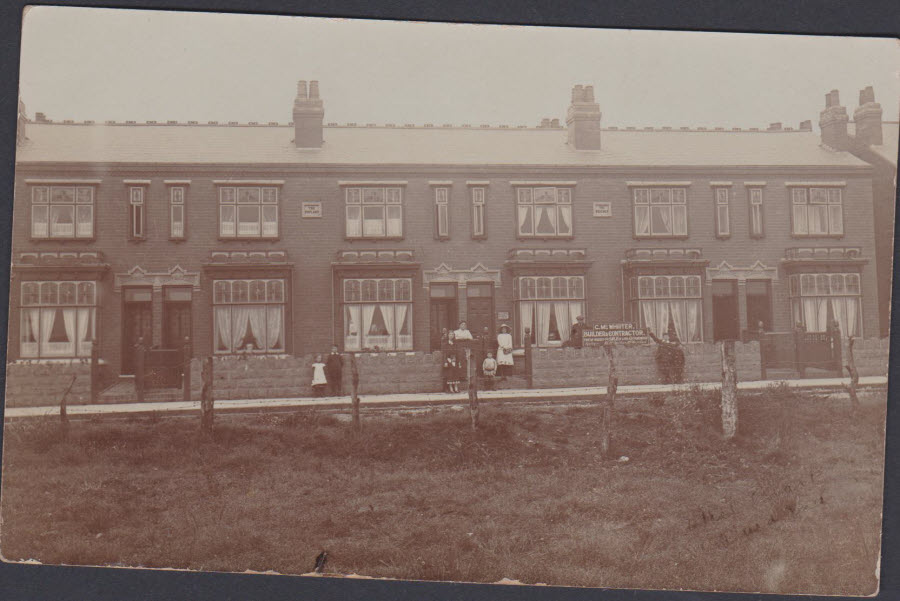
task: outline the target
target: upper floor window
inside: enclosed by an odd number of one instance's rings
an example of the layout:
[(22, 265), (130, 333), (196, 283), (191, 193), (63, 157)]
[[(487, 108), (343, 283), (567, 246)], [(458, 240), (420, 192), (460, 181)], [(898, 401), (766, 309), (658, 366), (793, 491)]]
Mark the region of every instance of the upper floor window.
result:
[(135, 186), (129, 188), (129, 217), (130, 227), (129, 234), (132, 239), (143, 239), (145, 236), (145, 208), (144, 201), (145, 191), (144, 187)]
[(764, 236), (763, 203), (763, 193), (762, 188), (749, 188), (750, 232), (751, 237), (759, 238)]
[(570, 188), (547, 187), (518, 187), (517, 192), (517, 229), (519, 238), (546, 237), (569, 237), (573, 236), (572, 227), (572, 192)]
[(686, 190), (682, 188), (676, 188), (655, 187), (653, 188), (637, 188), (633, 189), (634, 207), (634, 232), (636, 237), (682, 237), (687, 236), (687, 217)]
[(31, 234), (33, 238), (44, 239), (93, 239), (94, 227), (94, 188), (89, 186), (34, 186), (32, 190)]
[(185, 188), (181, 186), (174, 186), (169, 188), (170, 200), (170, 237), (174, 239), (183, 239), (186, 235), (185, 198)]
[(819, 236), (844, 235), (841, 189), (836, 187), (827, 188), (823, 187), (792, 187), (791, 191), (792, 205), (792, 234), (796, 236)]
[(399, 187), (388, 187), (368, 188), (350, 187), (345, 189), (346, 199), (346, 238), (401, 238), (403, 234), (403, 210), (401, 190)]
[(474, 187), (470, 190), (472, 203), (472, 238), (482, 238), (486, 236), (485, 215), (485, 188), (481, 187)]
[(252, 187), (219, 187), (220, 208), (219, 235), (223, 238), (277, 238), (279, 233), (278, 189), (272, 186), (266, 187), (250, 186)]
[(729, 204), (730, 189), (723, 187), (714, 188), (715, 196), (715, 212), (716, 236), (720, 238), (726, 238), (730, 236), (730, 202)]
[(440, 239), (447, 239), (450, 237), (449, 222), (449, 189), (445, 187), (434, 188), (435, 200), (435, 230), (436, 236)]
[(20, 353), (23, 358), (90, 357), (92, 343), (96, 333), (96, 284), (92, 281), (29, 281), (22, 284), (22, 303), (20, 333)]

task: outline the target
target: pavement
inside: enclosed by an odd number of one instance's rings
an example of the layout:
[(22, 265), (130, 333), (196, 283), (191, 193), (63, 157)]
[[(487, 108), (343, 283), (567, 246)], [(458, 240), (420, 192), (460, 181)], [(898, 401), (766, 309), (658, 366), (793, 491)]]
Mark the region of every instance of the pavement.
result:
[[(201, 403), (197, 401), (176, 401), (82, 405), (67, 405), (67, 415), (71, 417), (101, 415), (188, 414), (199, 412)], [(528, 401), (536, 402), (592, 399), (606, 397), (607, 387), (573, 387), (563, 388), (478, 391), (478, 397), (481, 402)], [(227, 400), (215, 400), (215, 410), (231, 412), (257, 412), (309, 407), (330, 408), (349, 408), (351, 404), (350, 396), (317, 398), (308, 397), (294, 398)], [(405, 394), (359, 395), (361, 407), (406, 407), (468, 403), (467, 393), (411, 393)], [(800, 389), (840, 389), (850, 381), (846, 378), (820, 378), (814, 379), (747, 381), (738, 383), (738, 390), (760, 390), (778, 383)], [(617, 398), (690, 389), (696, 387), (706, 390), (720, 389), (721, 382), (680, 384), (626, 385), (617, 387)], [(59, 406), (5, 408), (5, 419), (59, 415)], [(860, 387), (887, 385), (887, 376), (871, 376), (858, 379)]]

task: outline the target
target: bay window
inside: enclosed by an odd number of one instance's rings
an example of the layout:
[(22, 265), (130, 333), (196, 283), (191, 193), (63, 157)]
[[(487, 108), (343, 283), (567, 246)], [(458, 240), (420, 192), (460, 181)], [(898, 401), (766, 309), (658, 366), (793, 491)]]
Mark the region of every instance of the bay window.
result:
[(285, 281), (281, 279), (235, 279), (233, 280), (215, 280), (213, 284), (214, 324), (214, 349), (217, 354), (224, 354), (244, 352), (265, 353), (285, 353), (284, 313), (285, 305)]
[(584, 315), (585, 303), (584, 276), (522, 276), (517, 278), (514, 287), (519, 320), (519, 340), (523, 345), (525, 340), (525, 329), (530, 328), (533, 343), (539, 346), (560, 346), (569, 339), (572, 327), (576, 322), (579, 315)]
[(347, 238), (401, 238), (403, 234), (403, 210), (401, 189), (397, 187), (381, 187), (373, 188), (347, 187), (345, 191), (345, 234)]
[(278, 188), (270, 186), (266, 187), (243, 186), (241, 187), (219, 187), (219, 234), (221, 238), (277, 238), (279, 234)]
[(686, 188), (677, 188), (655, 187), (651, 188), (633, 188), (634, 232), (635, 237), (682, 237), (687, 236), (687, 219)]
[(564, 237), (572, 237), (572, 188), (544, 187), (517, 187), (517, 230), (519, 238)]
[(96, 334), (96, 283), (92, 281), (28, 281), (22, 283), (21, 293), (22, 297), (20, 336), (20, 356), (24, 358), (69, 358), (90, 356), (92, 343)]
[(807, 273), (791, 275), (789, 287), (794, 324), (802, 324), (807, 332), (827, 332), (829, 323), (837, 322), (843, 336), (859, 336), (861, 332), (860, 277), (858, 273)]
[(93, 239), (94, 227), (94, 188), (90, 186), (36, 186), (31, 189), (32, 195), (31, 218), (31, 237), (38, 239)]
[(842, 197), (841, 189), (837, 187), (791, 187), (792, 223), (792, 235), (797, 236), (809, 237), (814, 236), (838, 236), (843, 235), (843, 220)]
[(343, 306), (344, 350), (348, 351), (371, 350), (413, 350), (412, 332), (412, 280), (408, 278), (381, 278), (351, 279), (343, 279)]
[(700, 275), (647, 275), (631, 277), (631, 288), (630, 292), (632, 321), (641, 327), (646, 327), (660, 338), (672, 326), (681, 342), (698, 342), (702, 340), (702, 300)]

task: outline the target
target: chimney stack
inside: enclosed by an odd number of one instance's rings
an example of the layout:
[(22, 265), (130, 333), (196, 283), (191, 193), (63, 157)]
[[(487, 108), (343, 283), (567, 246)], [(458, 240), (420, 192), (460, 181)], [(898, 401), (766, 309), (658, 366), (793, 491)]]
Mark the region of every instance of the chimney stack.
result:
[(295, 146), (299, 148), (321, 148), (323, 141), (324, 110), (322, 101), (319, 97), (319, 88), (318, 81), (310, 81), (308, 90), (306, 80), (298, 81), (297, 95), (294, 102), (293, 111), (293, 119), (295, 131)]
[(820, 114), (819, 123), (821, 134), (822, 143), (837, 150), (845, 150), (849, 148), (850, 142), (847, 127), (849, 119), (846, 108), (840, 105), (838, 90), (833, 90), (826, 95), (826, 107)]
[(802, 131), (812, 131), (812, 124), (811, 120), (805, 120), (799, 123), (799, 130)]
[(550, 118), (542, 118), (542, 119), (541, 123), (539, 127), (542, 128), (549, 128), (551, 122)]
[(601, 113), (598, 105), (595, 101), (593, 86), (577, 85), (573, 87), (571, 102), (567, 112), (566, 121), (568, 132), (567, 139), (569, 144), (577, 150), (599, 150), (601, 146)]
[(26, 113), (26, 108), (24, 103), (19, 97), (18, 102), (17, 127), (16, 142), (17, 146), (23, 144), (26, 140), (26, 128), (28, 120)]
[(882, 109), (880, 104), (875, 101), (873, 86), (869, 86), (859, 92), (859, 107), (854, 111), (855, 131), (855, 138), (866, 145), (883, 145), (882, 120)]
[(782, 122), (773, 122), (768, 126), (767, 130), (770, 131), (782, 131)]

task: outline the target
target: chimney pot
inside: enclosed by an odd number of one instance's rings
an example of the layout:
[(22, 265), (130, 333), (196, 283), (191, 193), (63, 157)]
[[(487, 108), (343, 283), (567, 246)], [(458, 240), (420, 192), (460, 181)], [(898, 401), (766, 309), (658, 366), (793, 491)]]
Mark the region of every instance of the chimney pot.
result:
[(307, 84), (306, 80), (300, 80), (298, 82), (297, 95), (297, 99), (307, 99), (308, 97), (307, 88)]
[(812, 131), (812, 124), (811, 120), (805, 120), (801, 122), (800, 121), (799, 128), (801, 131)]
[(868, 86), (859, 92), (860, 106), (854, 111), (855, 131), (855, 138), (864, 145), (883, 145), (882, 109), (880, 104), (875, 101), (874, 90), (872, 86)]
[(550, 126), (554, 128), (559, 128), (560, 126), (560, 120), (557, 118), (555, 118), (551, 120)]
[(41, 112), (36, 112), (35, 115), (35, 121), (38, 122), (46, 122), (47, 120), (45, 113)]
[(319, 83), (316, 79), (309, 82), (309, 100), (319, 100)]
[(782, 123), (780, 122), (774, 122), (769, 125), (768, 130), (769, 131), (781, 131), (782, 129)]
[(592, 85), (587, 85), (584, 89), (584, 102), (594, 102), (594, 89)]
[(551, 122), (549, 118), (543, 118), (540, 125), (541, 128), (545, 128), (550, 127), (550, 122)]

